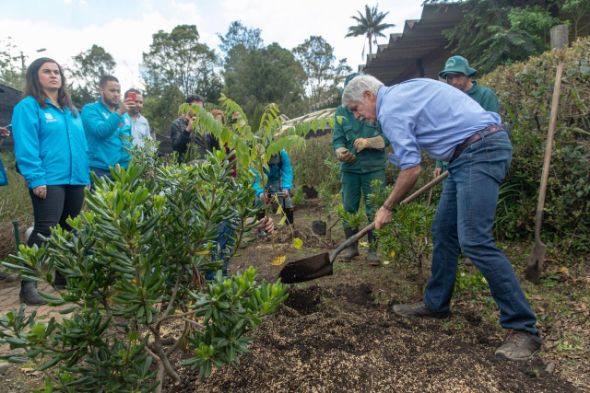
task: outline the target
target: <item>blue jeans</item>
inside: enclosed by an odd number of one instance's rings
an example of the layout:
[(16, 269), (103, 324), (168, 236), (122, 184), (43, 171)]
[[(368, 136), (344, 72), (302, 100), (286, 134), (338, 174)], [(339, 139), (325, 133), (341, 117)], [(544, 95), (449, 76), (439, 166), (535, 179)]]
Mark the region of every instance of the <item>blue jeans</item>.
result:
[(505, 328), (537, 334), (536, 317), (529, 305), (508, 259), (497, 247), (492, 234), (500, 185), (511, 163), (512, 147), (507, 133), (502, 131), (487, 136), (471, 145), (449, 165), (450, 177), (446, 180), (433, 224), (433, 247), (432, 274), (427, 285), (424, 298), (425, 305), (432, 311), (445, 313), (449, 311), (451, 298), (457, 271), (458, 258), (461, 251), (469, 258), (487, 280), (492, 295), (500, 310), (500, 323)]

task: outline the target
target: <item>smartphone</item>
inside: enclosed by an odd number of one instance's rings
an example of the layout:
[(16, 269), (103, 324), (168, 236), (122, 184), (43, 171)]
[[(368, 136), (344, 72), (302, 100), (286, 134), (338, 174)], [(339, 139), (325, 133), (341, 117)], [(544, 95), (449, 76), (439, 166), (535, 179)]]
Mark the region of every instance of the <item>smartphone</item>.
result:
[(130, 100), (136, 101), (137, 99), (137, 94), (134, 92), (129, 92), (127, 96), (127, 99), (132, 99)]

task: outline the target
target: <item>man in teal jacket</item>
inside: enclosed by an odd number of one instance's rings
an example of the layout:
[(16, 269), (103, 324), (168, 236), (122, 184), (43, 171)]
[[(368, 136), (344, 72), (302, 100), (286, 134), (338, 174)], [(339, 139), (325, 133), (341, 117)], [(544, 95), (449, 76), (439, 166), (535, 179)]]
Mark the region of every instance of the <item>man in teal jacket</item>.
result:
[[(371, 192), (371, 181), (380, 180), (383, 187), (385, 182), (385, 145), (390, 143), (384, 138), (378, 125), (371, 124), (357, 120), (347, 108), (339, 105), (335, 114), (335, 123), (333, 133), (332, 146), (341, 165), (342, 200), (345, 211), (355, 213), (359, 210), (361, 192), (364, 198), (366, 214), (369, 222), (373, 221), (376, 208), (369, 203), (368, 197)], [(369, 244), (368, 262), (372, 265), (379, 265), (380, 261), (376, 252), (376, 240), (371, 230), (368, 234)], [(348, 261), (359, 255), (357, 242), (340, 253), (341, 258)], [(350, 228), (345, 223), (344, 228), (347, 238), (358, 232), (358, 228)], [(346, 77), (345, 86), (358, 74), (354, 73)]]
[[(499, 113), (499, 102), (497, 96), (490, 88), (480, 85), (472, 78), (478, 71), (470, 66), (468, 60), (461, 56), (457, 55), (451, 57), (446, 61), (444, 69), (439, 72), (439, 77), (445, 80), (450, 85), (464, 92), (479, 104), (487, 111)], [(434, 175), (438, 176), (447, 168), (448, 164), (442, 161), (436, 161), (436, 165)]]
[(126, 169), (131, 159), (129, 152), (132, 146), (131, 120), (127, 114), (129, 109), (135, 107), (135, 101), (129, 98), (121, 103), (121, 89), (117, 77), (106, 75), (101, 78), (99, 83), (100, 93), (100, 99), (83, 107), (82, 118), (89, 148), (88, 155), (90, 167), (97, 177), (105, 176), (110, 177), (110, 168), (117, 164)]

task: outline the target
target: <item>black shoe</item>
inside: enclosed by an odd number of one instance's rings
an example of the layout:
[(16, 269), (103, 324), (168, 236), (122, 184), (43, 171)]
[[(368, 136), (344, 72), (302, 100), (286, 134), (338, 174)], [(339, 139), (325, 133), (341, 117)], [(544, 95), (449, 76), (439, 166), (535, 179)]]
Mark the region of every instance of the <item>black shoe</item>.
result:
[[(354, 257), (359, 256), (358, 245), (358, 241), (345, 249), (340, 253), (339, 258), (343, 261), (347, 262), (351, 261)], [(345, 234), (347, 239), (351, 237), (357, 233), (358, 229), (345, 228)]]
[(528, 332), (512, 330), (508, 335), (503, 343), (495, 352), (496, 357), (497, 357), (509, 360), (529, 360), (541, 347), (542, 341), (540, 337)]
[(437, 318), (438, 319), (445, 318), (449, 317), (450, 313), (448, 312), (445, 313), (441, 312), (434, 312), (427, 308), (423, 302), (417, 302), (419, 303), (407, 304), (397, 304), (392, 306), (392, 312), (398, 316), (407, 317)]
[(39, 295), (36, 288), (36, 282), (32, 281), (27, 281), (23, 280), (21, 283), (21, 287), (19, 295), (20, 301), (28, 305), (43, 305), (47, 303), (42, 299)]

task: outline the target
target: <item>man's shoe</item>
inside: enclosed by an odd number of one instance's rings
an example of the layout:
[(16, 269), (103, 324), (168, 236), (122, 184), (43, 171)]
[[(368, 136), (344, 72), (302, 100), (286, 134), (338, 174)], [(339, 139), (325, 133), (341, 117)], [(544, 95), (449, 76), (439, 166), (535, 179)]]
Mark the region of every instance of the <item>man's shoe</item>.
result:
[(512, 330), (508, 335), (502, 345), (496, 350), (495, 355), (497, 357), (509, 360), (529, 360), (541, 347), (542, 341), (540, 337), (528, 332)]
[(375, 250), (369, 249), (367, 257), (368, 264), (371, 266), (379, 266), (380, 264), (380, 260)]
[(428, 309), (422, 301), (417, 303), (409, 304), (399, 304), (393, 305), (392, 309), (393, 313), (399, 316), (406, 317), (436, 318), (446, 318), (451, 314), (448, 312), (444, 313), (440, 312), (434, 312)]
[(20, 301), (28, 305), (43, 305), (47, 303), (39, 296), (36, 287), (36, 282), (32, 281), (24, 280), (21, 283), (21, 287), (19, 295)]

